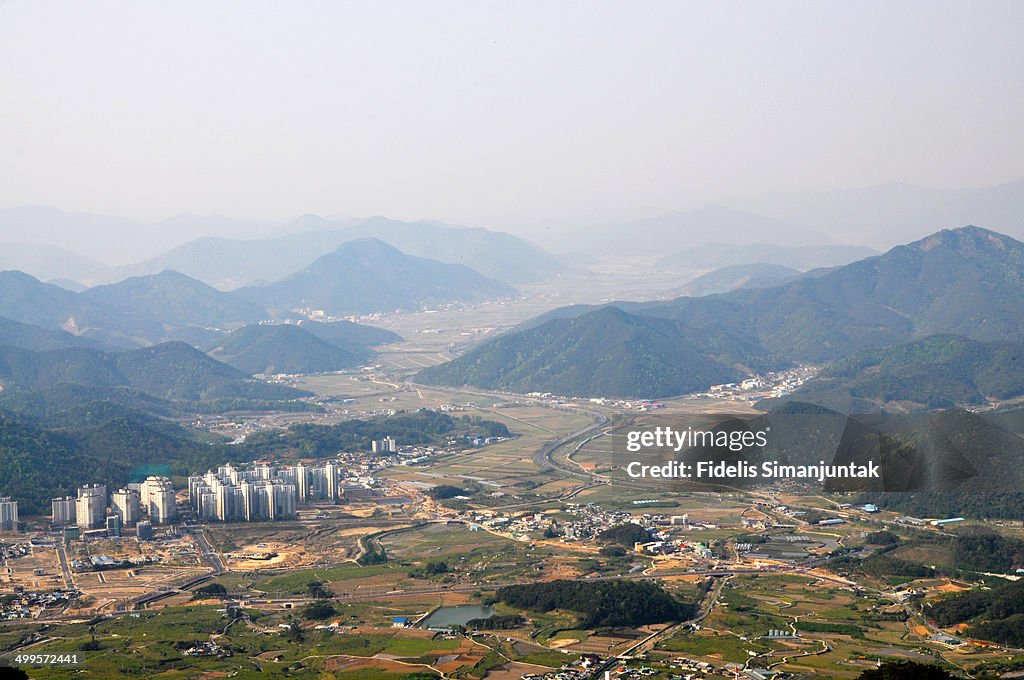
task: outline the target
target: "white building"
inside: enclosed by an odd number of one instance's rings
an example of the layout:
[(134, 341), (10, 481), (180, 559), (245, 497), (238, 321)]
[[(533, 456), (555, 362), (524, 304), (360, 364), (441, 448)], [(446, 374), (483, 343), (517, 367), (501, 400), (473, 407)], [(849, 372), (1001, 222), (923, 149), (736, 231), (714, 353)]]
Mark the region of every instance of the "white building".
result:
[(170, 522), (176, 517), (175, 496), (171, 480), (165, 477), (150, 476), (142, 484), (140, 490), (140, 504), (142, 508), (149, 516), (151, 522), (162, 524)]
[(76, 498), (69, 496), (61, 498), (56, 498), (52, 499), (51, 504), (52, 524), (59, 526), (71, 525), (76, 523)]
[(97, 492), (83, 488), (79, 490), (79, 494), (76, 500), (76, 509), (75, 513), (77, 526), (84, 529), (97, 528), (105, 526), (106, 504), (105, 496)]
[(0, 497), (0, 530), (7, 531), (17, 530), (19, 521), (18, 512), (18, 501), (13, 501), (8, 497)]
[(133, 489), (122, 488), (112, 494), (111, 499), (111, 506), (113, 510), (121, 519), (122, 526), (127, 527), (134, 527), (141, 518), (141, 504), (139, 492)]
[(310, 485), (310, 468), (302, 464), (298, 464), (291, 469), (293, 474), (298, 495), (298, 502), (305, 503), (309, 497)]

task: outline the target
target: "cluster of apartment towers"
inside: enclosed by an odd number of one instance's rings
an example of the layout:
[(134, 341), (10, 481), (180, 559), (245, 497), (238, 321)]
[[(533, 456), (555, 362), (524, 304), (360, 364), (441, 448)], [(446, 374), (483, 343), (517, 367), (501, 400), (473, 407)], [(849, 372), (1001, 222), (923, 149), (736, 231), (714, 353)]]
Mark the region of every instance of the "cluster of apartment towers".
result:
[[(300, 464), (278, 468), (268, 463), (257, 463), (245, 471), (228, 464), (200, 476), (189, 476), (189, 501), (195, 516), (204, 520), (235, 521), (271, 521), (295, 518), (297, 506), (318, 498), (333, 501), (363, 499), (373, 493), (369, 487), (346, 480), (342, 466), (333, 461), (319, 468)], [(140, 533), (151, 533), (152, 524), (170, 524), (176, 517), (175, 491), (168, 477), (150, 476), (142, 483), (129, 485), (116, 491), (108, 497), (106, 486), (101, 484), (84, 485), (78, 489), (78, 495), (52, 499), (52, 525), (57, 526), (76, 526), (82, 530), (105, 529), (110, 535), (120, 535), (121, 528), (140, 526)], [(17, 526), (17, 502), (0, 497), (0, 521), (12, 514), (11, 527)], [(373, 441), (373, 450), (396, 451), (394, 440)], [(141, 519), (144, 513), (149, 521)]]
[(205, 475), (189, 477), (189, 500), (195, 515), (203, 520), (234, 521), (270, 521), (295, 518), (297, 505), (306, 503), (313, 499), (324, 499), (329, 501), (350, 500), (364, 497), (371, 492), (367, 487), (346, 483), (342, 466), (330, 461), (321, 467), (313, 467), (300, 464), (278, 468), (268, 463), (257, 463), (249, 469), (240, 469), (230, 464), (218, 467), (216, 472), (208, 471)]
[[(147, 533), (151, 534), (152, 524), (168, 524), (176, 518), (175, 492), (170, 479), (162, 476), (151, 476), (141, 483), (128, 485), (108, 495), (106, 486), (102, 484), (91, 484), (79, 487), (77, 497), (52, 498), (52, 523), (56, 526), (76, 526), (83, 530), (104, 529), (111, 535), (119, 535), (122, 527), (138, 527), (140, 537)], [(143, 520), (144, 513), (149, 519)]]

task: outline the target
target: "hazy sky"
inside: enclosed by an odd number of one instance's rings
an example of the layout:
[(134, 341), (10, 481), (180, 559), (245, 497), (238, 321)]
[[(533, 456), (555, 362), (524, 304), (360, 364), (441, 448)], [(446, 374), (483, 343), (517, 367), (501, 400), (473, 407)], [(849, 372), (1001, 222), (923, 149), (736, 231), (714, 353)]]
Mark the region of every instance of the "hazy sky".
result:
[(1000, 183), (1024, 176), (1024, 2), (709, 2), (324, 2), (54, 2), (8, 0), (0, 6), (0, 206), (41, 205), (154, 219), (183, 211), (278, 219), (304, 213), (422, 217), (508, 228), (595, 221), (733, 195), (860, 186), (896, 181), (948, 188)]

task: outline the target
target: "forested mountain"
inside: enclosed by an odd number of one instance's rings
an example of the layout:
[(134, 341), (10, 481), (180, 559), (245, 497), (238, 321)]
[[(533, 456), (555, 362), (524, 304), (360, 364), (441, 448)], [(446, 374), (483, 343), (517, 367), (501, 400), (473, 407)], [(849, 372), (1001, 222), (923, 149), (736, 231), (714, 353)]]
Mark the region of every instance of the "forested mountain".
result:
[(23, 323), (0, 317), (0, 346), (12, 346), (30, 349), (43, 350), (73, 347), (91, 347), (98, 348), (102, 347), (101, 343), (60, 330), (50, 330), (31, 324)]
[(171, 340), (180, 340), (198, 344), (209, 341), (214, 332), (202, 326), (230, 325), (244, 318), (262, 319), (268, 316), (257, 305), (216, 291), (202, 284), (172, 272), (149, 279), (139, 279), (79, 292), (41, 282), (21, 271), (0, 272), (0, 317), (54, 331), (64, 331), (86, 340), (82, 345), (128, 348)]
[(463, 265), (449, 264), (407, 255), (377, 239), (363, 239), (346, 243), (333, 252), (323, 256), (308, 267), (280, 281), (264, 286), (243, 288), (232, 294), (278, 311), (305, 309), (315, 309), (337, 314), (419, 309), (423, 306), (456, 302), (472, 302), (515, 295), (515, 290), (504, 284), (487, 278)]
[(1001, 400), (1024, 395), (1024, 342), (981, 342), (950, 335), (935, 335), (887, 348), (864, 351), (829, 365), (817, 376), (783, 399), (763, 402), (766, 407), (780, 401), (792, 400), (815, 403), (846, 412), (874, 411), (879, 409), (920, 410), (986, 403), (988, 399)]
[(373, 352), (363, 345), (335, 343), (328, 342), (299, 326), (287, 324), (264, 324), (246, 326), (231, 332), (208, 353), (214, 358), (249, 374), (308, 373), (335, 371), (362, 364), (373, 356)]
[(114, 407), (161, 417), (168, 417), (181, 415), (174, 403), (129, 387), (106, 387), (61, 383), (49, 387), (30, 390), (6, 390), (0, 394), (0, 411), (7, 411), (25, 419), (56, 427), (69, 420), (67, 414), (72, 411), (79, 412), (100, 403), (100, 408)]
[(816, 276), (805, 276), (777, 287), (739, 291), (700, 298), (681, 298), (671, 302), (647, 305), (637, 312), (676, 319), (694, 327), (746, 330), (756, 335), (764, 346), (794, 360), (813, 362), (840, 358), (862, 349), (882, 347), (929, 334), (948, 333), (985, 341), (1024, 339), (1024, 316), (1020, 313), (1024, 290), (1024, 243), (975, 226), (939, 232), (919, 241), (894, 248), (884, 254), (830, 270)]
[(48, 513), (50, 498), (74, 493), (75, 487), (87, 480), (105, 480), (114, 485), (145, 477), (139, 466), (154, 465), (163, 466), (165, 474), (182, 474), (230, 459), (237, 453), (220, 441), (160, 420), (138, 414), (123, 413), (89, 423), (74, 423), (67, 429), (49, 428), (0, 412), (0, 489), (18, 499), (22, 514)]
[(256, 322), (267, 318), (267, 313), (259, 306), (217, 290), (197, 280), (175, 271), (166, 270), (158, 274), (129, 278), (117, 283), (92, 288), (81, 293), (80, 298), (109, 309), (128, 312), (141, 311), (165, 323), (183, 326), (224, 327)]
[(1024, 582), (1003, 582), (997, 579), (990, 589), (977, 589), (954, 595), (931, 605), (927, 611), (940, 625), (951, 626), (966, 622), (970, 624), (968, 631), (971, 636), (1015, 646), (1024, 645)]
[(124, 313), (114, 313), (84, 298), (79, 294), (38, 280), (19, 271), (0, 272), (0, 317), (35, 325), (51, 330), (65, 330), (78, 335), (84, 335), (99, 341), (127, 346), (138, 344), (136, 339), (142, 337), (160, 338), (164, 332), (162, 325), (151, 317), (136, 312)]
[(737, 380), (750, 370), (763, 370), (780, 367), (784, 363), (744, 336), (712, 331), (694, 332), (675, 321), (631, 315), (615, 307), (604, 307), (574, 319), (553, 319), (538, 326), (495, 338), (454, 361), (419, 371), (416, 379), (428, 384), (459, 385), (467, 384), (521, 392), (542, 391), (568, 395), (653, 398), (686, 393), (715, 384)]
[(396, 333), (386, 329), (343, 320), (332, 322), (325, 322), (305, 320), (299, 322), (299, 326), (310, 333), (325, 341), (343, 346), (352, 344), (367, 346), (374, 346), (393, 343), (402, 341), (402, 337)]
[(225, 398), (280, 399), (293, 398), (302, 394), (285, 386), (268, 384), (250, 379), (245, 373), (211, 358), (185, 343), (173, 342), (124, 352), (106, 352), (85, 348), (72, 348), (38, 352), (14, 347), (0, 347), (0, 379), (7, 388), (42, 389), (66, 383), (97, 387), (130, 387), (160, 398), (190, 400)]

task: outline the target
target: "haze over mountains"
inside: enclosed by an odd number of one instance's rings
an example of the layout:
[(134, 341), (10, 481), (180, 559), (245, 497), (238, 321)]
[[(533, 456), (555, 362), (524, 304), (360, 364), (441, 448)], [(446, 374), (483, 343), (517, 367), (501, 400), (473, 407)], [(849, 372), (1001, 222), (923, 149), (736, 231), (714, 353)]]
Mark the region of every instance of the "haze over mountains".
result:
[(711, 242), (701, 245), (676, 251), (658, 260), (655, 268), (669, 268), (687, 264), (696, 265), (712, 270), (721, 268), (759, 263), (771, 264), (803, 271), (815, 268), (838, 266), (878, 254), (875, 250), (862, 246), (833, 245), (829, 246), (799, 246), (789, 247), (757, 242), (741, 244)]
[(754, 242), (767, 242), (784, 247), (838, 245), (835, 239), (813, 228), (799, 226), (753, 213), (717, 205), (707, 206), (627, 222), (590, 227), (587, 231), (584, 250), (598, 254), (645, 255), (674, 252), (687, 243), (705, 243), (711, 234), (716, 242), (746, 244)]
[(322, 310), (332, 314), (359, 313), (400, 309), (414, 310), (424, 305), (461, 301), (475, 302), (491, 298), (515, 296), (516, 292), (512, 287), (488, 278), (463, 265), (441, 263), (433, 260), (405, 255), (393, 247), (376, 239), (362, 239), (344, 243), (336, 250), (321, 257), (308, 267), (284, 279), (268, 285), (242, 288), (232, 293), (240, 298), (253, 301), (268, 309), (291, 309), (302, 308)]
[(800, 275), (802, 271), (781, 265), (761, 262), (742, 264), (723, 267), (699, 276), (685, 285), (671, 292), (673, 296), (701, 296), (710, 294), (727, 292), (741, 288), (759, 288), (770, 287), (783, 281)]
[(70, 212), (47, 206), (25, 206), (21, 207), (0, 209), (0, 242), (30, 242), (58, 247), (105, 264), (125, 264), (151, 257), (187, 241), (215, 233), (236, 238), (254, 237), (271, 233), (276, 225), (270, 222), (260, 222), (252, 220), (238, 220), (221, 216), (200, 216), (184, 213), (161, 220), (148, 222), (121, 217), (79, 212)]
[(0, 318), (55, 331), (60, 330), (113, 347), (133, 347), (179, 338), (195, 344), (210, 344), (220, 332), (261, 321), (303, 318), (299, 310), (319, 310), (339, 315), (402, 310), (415, 311), (424, 306), (516, 296), (515, 288), (485, 277), (468, 267), (408, 256), (378, 240), (364, 239), (346, 243), (299, 272), (276, 283), (225, 293), (176, 271), (165, 271), (155, 275), (134, 277), (115, 283), (76, 292), (42, 282), (19, 271), (0, 272)]
[[(173, 269), (223, 290), (275, 281), (296, 272), (349, 240), (377, 237), (405, 253), (485, 270), (488, 276), (513, 285), (546, 279), (566, 269), (559, 259), (547, 252), (577, 251), (606, 256), (689, 253), (693, 257), (709, 257), (706, 269), (761, 261), (801, 269), (844, 264), (869, 254), (862, 247), (880, 250), (917, 239), (940, 228), (979, 224), (1024, 240), (1024, 179), (1000, 185), (962, 190), (938, 190), (906, 184), (889, 184), (846, 190), (728, 199), (679, 210), (664, 210), (652, 216), (569, 229), (530, 231), (541, 247), (514, 234), (487, 229), (459, 227), (429, 220), (407, 222), (385, 218), (326, 218), (309, 214), (284, 223), (186, 214), (151, 222), (40, 207), (0, 208), (0, 268), (24, 270), (42, 280), (61, 279), (92, 285)], [(717, 259), (697, 249), (713, 243), (738, 249)], [(802, 253), (768, 254), (779, 249), (802, 248)]]
[[(506, 233), (479, 228), (457, 227), (433, 221), (404, 222), (380, 217), (330, 220), (310, 214), (273, 229), (277, 234), (264, 235), (272, 227), (261, 223), (183, 215), (150, 225), (141, 225), (127, 220), (38, 208), (0, 210), (0, 243), (7, 237), (13, 242), (0, 247), (0, 267), (25, 271), (43, 280), (64, 279), (92, 285), (174, 270), (223, 290), (276, 281), (304, 268), (348, 241), (369, 238), (380, 239), (405, 253), (474, 268), (486, 268), (490, 276), (507, 283), (521, 283), (546, 278), (565, 268), (557, 259), (527, 241)], [(99, 260), (123, 260), (124, 245), (142, 240), (148, 254), (142, 261), (105, 264)], [(191, 233), (197, 237), (175, 243), (172, 248), (151, 253), (153, 246)], [(24, 243), (27, 234), (39, 239), (41, 243)], [(71, 244), (74, 253), (51, 243)], [(210, 236), (226, 233), (252, 237)], [(75, 253), (91, 253), (92, 258)], [(83, 241), (82, 234), (92, 235)]]
[(909, 184), (892, 183), (854, 189), (773, 196), (737, 200), (733, 204), (765, 216), (802, 225), (816, 225), (841, 242), (888, 248), (896, 243), (912, 241), (939, 228), (952, 228), (967, 224), (982, 225), (1020, 240), (1024, 239), (1024, 178), (994, 186), (948, 190), (928, 188)]
[[(780, 357), (796, 362), (819, 363), (839, 359), (865, 349), (881, 348), (939, 332), (985, 342), (1024, 340), (1024, 315), (1020, 314), (1024, 291), (1024, 244), (1009, 237), (976, 226), (943, 231), (875, 257), (803, 276), (777, 286), (655, 303), (614, 303), (634, 316), (673, 320), (681, 325), (675, 342), (650, 350), (649, 365), (672, 364), (672, 353), (699, 351), (694, 338), (716, 336), (747, 338), (762, 355)], [(564, 383), (554, 380), (548, 366), (558, 365), (558, 374), (580, 375), (569, 394), (601, 395), (604, 383), (588, 379), (586, 370), (622, 360), (614, 351), (619, 338), (612, 332), (602, 339), (600, 325), (572, 324), (567, 320), (592, 318), (594, 306), (577, 305), (548, 313), (505, 336), (490, 341), (446, 365), (421, 371), (418, 379), (450, 385), (462, 381), (484, 387), (507, 387), (512, 384), (527, 391), (554, 391)], [(553, 329), (561, 330), (560, 346), (575, 348), (573, 352), (557, 352), (538, 364), (524, 363), (532, 355), (522, 350), (534, 338)], [(656, 373), (637, 370), (630, 396), (664, 395)]]

